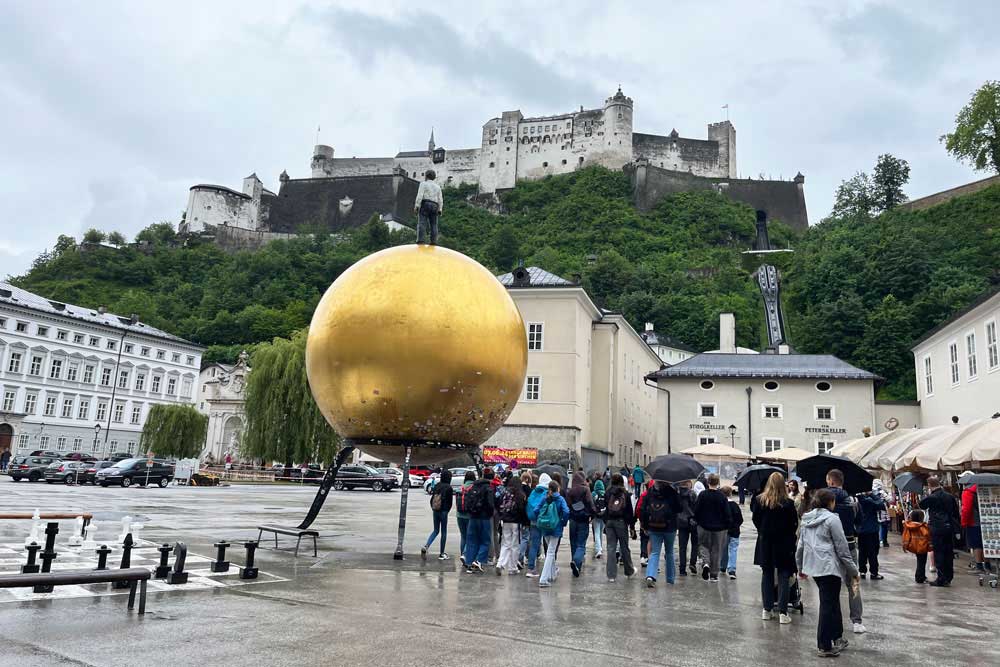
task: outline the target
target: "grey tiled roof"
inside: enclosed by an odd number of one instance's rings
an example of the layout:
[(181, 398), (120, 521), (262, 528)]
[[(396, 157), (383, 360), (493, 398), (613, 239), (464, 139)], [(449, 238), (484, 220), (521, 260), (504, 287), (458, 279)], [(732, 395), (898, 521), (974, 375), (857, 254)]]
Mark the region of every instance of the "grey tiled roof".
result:
[(651, 346), (659, 345), (690, 352), (698, 352), (695, 349), (667, 335), (653, 331), (644, 331), (639, 334), (647, 344)]
[(661, 378), (714, 377), (807, 378), (870, 380), (880, 380), (879, 376), (851, 365), (831, 355), (785, 354), (742, 354), (702, 353), (664, 369), (651, 373), (648, 377), (652, 379)]
[[(553, 287), (557, 286), (576, 287), (576, 284), (549, 272), (537, 267), (526, 267), (530, 278), (530, 287)], [(513, 274), (509, 272), (498, 276), (498, 280), (505, 286), (510, 287), (513, 285)]]
[(425, 157), (429, 157), (429, 151), (402, 151), (396, 154), (396, 158), (404, 158)]
[(114, 328), (120, 331), (124, 330), (153, 337), (161, 338), (200, 348), (201, 346), (141, 322), (129, 325), (129, 318), (110, 313), (101, 313), (97, 310), (50, 300), (0, 280), (0, 290), (9, 290), (11, 296), (6, 296), (6, 292), (0, 291), (0, 302), (22, 307), (52, 315), (59, 316)]

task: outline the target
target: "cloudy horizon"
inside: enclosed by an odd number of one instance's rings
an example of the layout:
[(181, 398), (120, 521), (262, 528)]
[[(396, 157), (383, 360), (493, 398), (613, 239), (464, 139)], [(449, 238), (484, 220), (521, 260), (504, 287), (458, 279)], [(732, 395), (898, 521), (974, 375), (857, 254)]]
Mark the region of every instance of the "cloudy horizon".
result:
[(1000, 44), (993, 36), (1000, 12), (993, 3), (967, 3), (959, 14), (948, 7), (920, 2), (782, 3), (645, 4), (576, 3), (552, 8), (513, 3), (322, 3), (295, 0), (281, 4), (246, 1), (214, 3), (6, 3), (0, 39), (0, 115), (6, 133), (0, 158), (5, 207), (0, 246), (0, 277), (19, 274), (62, 233), (79, 238), (89, 227), (133, 235), (159, 220), (179, 221), (192, 184), (215, 183), (239, 190), (242, 178), (253, 171), (275, 192), (283, 168), (294, 178), (307, 177), (318, 126), (320, 143), (333, 145), (338, 157), (383, 156), (424, 147), (432, 126), (439, 147), (478, 147), (482, 123), (506, 110), (519, 109), (529, 117), (600, 106), (619, 84), (635, 102), (635, 131), (705, 139), (707, 124), (729, 117), (736, 127), (739, 175), (790, 179), (802, 171), (811, 223), (829, 214), (836, 185), (860, 170), (871, 171), (878, 154), (891, 153), (910, 162), (909, 197), (915, 198), (988, 176), (952, 159), (938, 140), (975, 89), (997, 74)]

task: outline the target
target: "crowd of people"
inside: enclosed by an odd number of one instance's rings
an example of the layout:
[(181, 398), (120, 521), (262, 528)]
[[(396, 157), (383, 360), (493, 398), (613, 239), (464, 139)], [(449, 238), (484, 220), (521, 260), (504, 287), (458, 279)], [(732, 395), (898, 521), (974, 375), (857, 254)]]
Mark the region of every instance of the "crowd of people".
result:
[[(713, 584), (723, 577), (737, 579), (737, 562), (743, 513), (733, 488), (721, 485), (718, 475), (672, 483), (646, 479), (641, 467), (630, 471), (585, 474), (579, 469), (566, 481), (563, 475), (485, 468), (480, 478), (469, 469), (458, 492), (452, 485), (450, 471), (444, 470), (430, 497), (434, 528), (420, 552), (424, 559), (438, 540), (438, 560), (450, 559), (446, 550), (449, 513), (456, 509), (462, 565), (467, 574), (484, 573), (491, 566), (497, 576), (522, 574), (547, 589), (559, 578), (558, 552), (568, 531), (572, 577), (581, 577), (589, 543), (593, 543), (593, 560), (604, 560), (607, 582), (616, 583), (620, 572), (628, 579), (640, 573), (649, 589), (691, 574)], [(776, 471), (750, 500), (750, 516), (757, 533), (753, 562), (760, 570), (761, 618), (791, 625), (790, 608), (800, 608), (800, 581), (811, 577), (819, 594), (817, 649), (821, 657), (835, 657), (848, 647), (841, 611), (841, 588), (846, 588), (848, 612), (854, 634), (865, 633), (860, 579), (881, 580), (879, 550), (887, 541), (889, 495), (877, 479), (870, 492), (851, 495), (844, 490), (844, 473), (834, 469), (827, 474), (825, 488), (809, 491)], [(915, 582), (926, 583), (928, 557), (935, 558), (937, 577), (930, 585), (949, 586), (953, 577), (953, 537), (968, 521), (955, 498), (943, 490), (937, 477), (927, 479), (928, 493), (902, 524), (902, 546), (916, 557)], [(639, 570), (632, 561), (633, 541), (639, 541)]]

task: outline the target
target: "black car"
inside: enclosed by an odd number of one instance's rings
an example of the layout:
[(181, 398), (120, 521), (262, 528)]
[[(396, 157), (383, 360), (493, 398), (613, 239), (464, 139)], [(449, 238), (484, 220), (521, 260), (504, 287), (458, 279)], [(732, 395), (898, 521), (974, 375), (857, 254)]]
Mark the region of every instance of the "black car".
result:
[(393, 475), (380, 473), (372, 467), (361, 465), (341, 466), (332, 487), (337, 490), (361, 488), (369, 488), (374, 491), (390, 491), (398, 485), (398, 479)]
[(110, 460), (103, 460), (101, 461), (92, 462), (87, 465), (85, 470), (81, 468), (80, 484), (84, 484), (88, 483), (96, 485), (97, 484), (96, 475), (97, 471), (113, 466), (117, 462)]
[(134, 485), (145, 486), (149, 484), (156, 484), (164, 489), (174, 478), (174, 468), (163, 460), (155, 459), (151, 461), (152, 465), (146, 465), (150, 460), (142, 458), (132, 458), (120, 461), (111, 466), (96, 471), (96, 483), (103, 487), (113, 484), (117, 484), (123, 487), (128, 487)]
[(16, 457), (9, 462), (7, 473), (12, 479), (12, 481), (19, 481), (24, 478), (32, 482), (36, 482), (43, 479), (46, 468), (55, 461), (59, 459), (55, 457), (30, 455), (32, 456), (26, 456)]
[(57, 483), (61, 483), (71, 485), (84, 480), (87, 462), (64, 460), (51, 463), (44, 471), (44, 479), (48, 484)]

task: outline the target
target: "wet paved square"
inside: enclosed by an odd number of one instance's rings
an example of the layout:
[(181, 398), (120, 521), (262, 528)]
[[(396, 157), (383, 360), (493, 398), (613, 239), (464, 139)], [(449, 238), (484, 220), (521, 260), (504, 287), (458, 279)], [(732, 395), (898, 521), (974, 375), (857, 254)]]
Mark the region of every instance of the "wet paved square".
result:
[[(289, 551), (257, 550), (257, 565), (269, 578), (251, 586), (216, 586), (161, 593), (151, 587), (146, 617), (128, 613), (121, 595), (83, 595), (45, 600), (8, 601), (0, 606), (4, 639), (0, 665), (239, 665), (390, 665), (401, 664), (474, 665), (774, 665), (823, 663), (815, 656), (816, 592), (810, 581), (803, 585), (805, 613), (788, 626), (760, 620), (759, 570), (752, 565), (754, 531), (748, 520), (744, 525), (738, 580), (711, 584), (696, 577), (679, 578), (677, 585), (648, 590), (639, 577), (608, 584), (601, 561), (587, 560), (581, 579), (571, 577), (567, 549), (560, 549), (561, 576), (550, 589), (540, 590), (535, 579), (466, 574), (457, 569), (458, 529), (452, 517), (447, 549), (457, 560), (422, 562), (418, 551), (431, 526), (430, 508), (422, 492), (411, 494), (405, 562), (392, 561), (400, 493), (333, 492), (315, 525), (321, 532), (318, 558), (304, 548), (296, 560)], [(896, 534), (889, 537), (894, 546), (881, 552), (884, 581), (863, 583), (867, 635), (848, 635), (852, 645), (838, 660), (840, 665), (1000, 665), (1000, 641), (995, 635), (1000, 614), (1000, 591), (980, 587), (961, 560), (952, 589), (937, 589), (912, 583), (912, 557), (900, 551)], [(8, 511), (90, 511), (97, 521), (117, 522), (126, 513), (145, 523), (142, 538), (151, 542), (186, 542), (192, 554), (211, 555), (219, 538), (236, 543), (256, 538), (258, 523), (294, 524), (306, 513), (314, 487), (236, 486), (225, 488), (77, 488), (13, 482), (1, 477), (0, 494)], [(23, 541), (30, 526), (27, 522), (0, 521), (0, 546), (9, 547)], [(64, 522), (58, 548), (62, 552), (72, 522)], [(242, 548), (229, 552), (234, 565), (242, 563)], [(283, 536), (281, 547), (293, 548), (295, 541)]]

